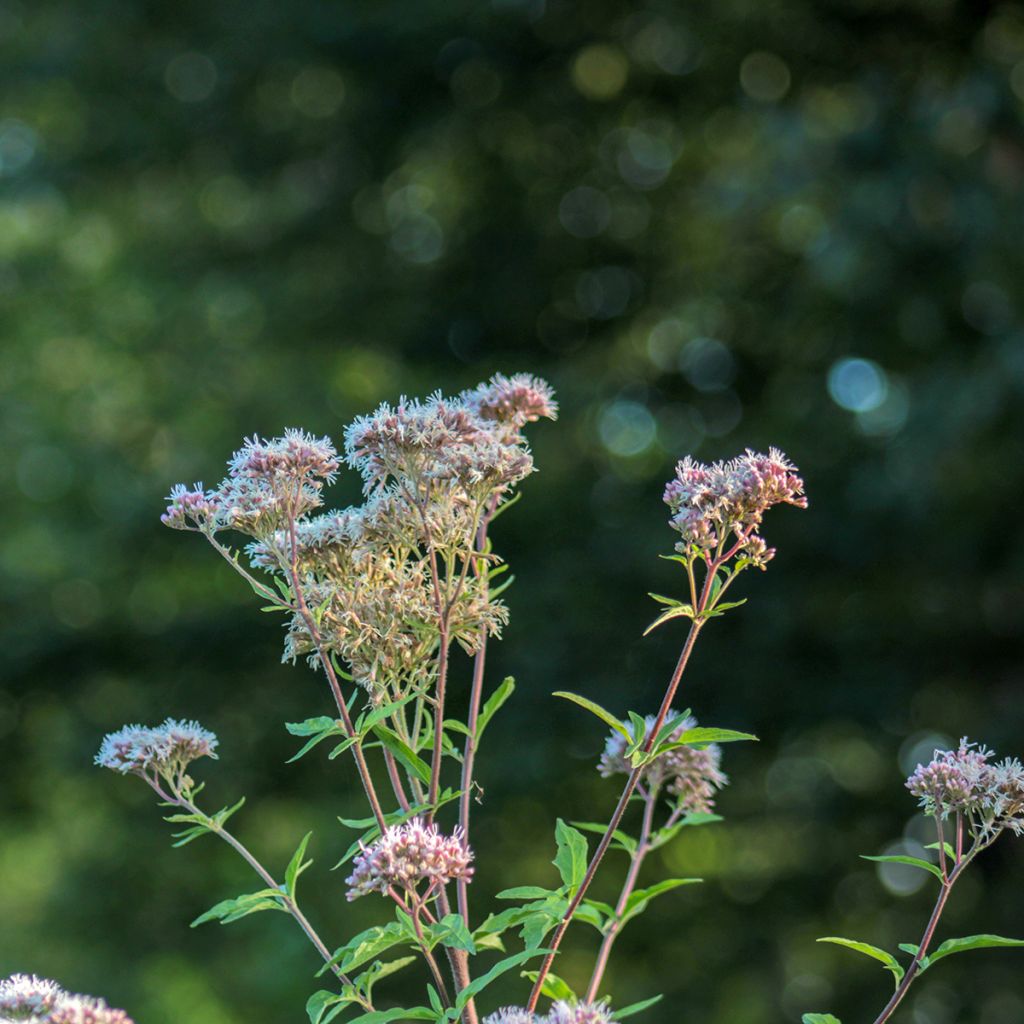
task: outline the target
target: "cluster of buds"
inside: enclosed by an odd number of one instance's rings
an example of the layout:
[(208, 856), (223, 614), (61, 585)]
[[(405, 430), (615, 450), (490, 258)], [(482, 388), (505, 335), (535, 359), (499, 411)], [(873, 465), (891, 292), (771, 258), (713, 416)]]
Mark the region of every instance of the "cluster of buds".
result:
[(134, 1024), (124, 1011), (110, 1007), (101, 1000), (66, 992), (55, 982), (28, 975), (16, 974), (0, 982), (0, 1024), (23, 1021), (32, 1024)]
[(677, 547), (685, 555), (693, 546), (704, 551), (720, 548), (734, 535), (748, 563), (762, 567), (775, 553), (756, 532), (767, 509), (781, 503), (807, 508), (803, 481), (785, 455), (773, 447), (767, 455), (748, 450), (733, 460), (716, 462), (709, 465), (697, 462), (688, 456), (678, 463), (674, 479), (665, 487), (664, 500), (673, 513), (670, 523), (684, 538)]
[(605, 1003), (572, 1002), (560, 999), (552, 1005), (547, 1015), (538, 1014), (522, 1008), (508, 1007), (501, 1009), (485, 1018), (483, 1024), (611, 1024), (612, 1020), (609, 1009)]
[(957, 815), (964, 816), (974, 837), (989, 841), (1006, 828), (1018, 835), (1024, 833), (1024, 766), (1016, 757), (994, 762), (993, 752), (964, 738), (957, 749), (945, 751), (936, 750), (932, 760), (926, 765), (918, 765), (906, 782), (907, 789), (920, 800), (920, 805), (926, 814), (944, 819)]
[(388, 828), (385, 833), (356, 857), (352, 874), (346, 881), (350, 887), (346, 897), (350, 900), (375, 892), (386, 894), (391, 888), (414, 895), (420, 882), (428, 881), (428, 892), (455, 879), (472, 879), (474, 869), (472, 865), (473, 856), (459, 828), (450, 836), (443, 835), (435, 825), (427, 825), (417, 817), (406, 823)]
[(316, 508), (322, 503), (321, 492), (324, 484), (334, 482), (339, 466), (338, 454), (328, 438), (318, 438), (296, 429), (287, 429), (281, 437), (268, 440), (252, 437), (234, 454), (228, 464), (228, 475), (215, 490), (205, 491), (199, 483), (191, 489), (182, 484), (174, 485), (168, 498), (168, 507), (161, 519), (168, 527), (209, 533), (230, 527), (255, 537), (265, 537)]
[(191, 763), (202, 756), (216, 759), (217, 737), (194, 721), (181, 721), (169, 718), (156, 728), (130, 724), (104, 738), (93, 763), (123, 774), (136, 774), (152, 783), (162, 778), (177, 789), (190, 784), (185, 771)]
[[(641, 777), (642, 783), (650, 789), (665, 787), (677, 798), (678, 806), (682, 813), (710, 813), (714, 806), (716, 792), (728, 784), (728, 778), (721, 770), (721, 748), (715, 743), (699, 747), (687, 745), (666, 751), (644, 767)], [(608, 738), (597, 768), (602, 777), (631, 773), (632, 768), (626, 756), (627, 741), (619, 731), (612, 731)], [(671, 734), (670, 741), (677, 742), (684, 733), (697, 725), (696, 719), (688, 716)], [(648, 736), (656, 721), (655, 716), (648, 716), (645, 721)]]

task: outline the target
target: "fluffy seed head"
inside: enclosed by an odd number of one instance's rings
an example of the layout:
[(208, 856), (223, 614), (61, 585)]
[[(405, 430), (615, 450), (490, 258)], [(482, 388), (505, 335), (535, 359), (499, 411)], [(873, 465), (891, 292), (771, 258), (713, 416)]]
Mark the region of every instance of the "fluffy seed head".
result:
[(352, 874), (346, 881), (350, 887), (347, 896), (350, 901), (373, 892), (386, 893), (390, 887), (412, 891), (422, 880), (428, 880), (431, 885), (442, 884), (457, 878), (471, 880), (473, 873), (472, 861), (473, 855), (458, 828), (452, 836), (443, 835), (435, 825), (426, 825), (417, 817), (406, 823), (388, 828), (382, 836), (356, 857)]

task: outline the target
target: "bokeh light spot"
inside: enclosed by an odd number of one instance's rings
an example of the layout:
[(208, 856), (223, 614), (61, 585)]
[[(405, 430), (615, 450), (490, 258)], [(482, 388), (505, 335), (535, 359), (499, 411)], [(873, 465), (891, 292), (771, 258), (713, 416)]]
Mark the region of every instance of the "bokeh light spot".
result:
[(299, 112), (310, 118), (321, 119), (331, 117), (341, 106), (345, 97), (345, 86), (342, 76), (334, 68), (319, 66), (310, 66), (303, 69), (297, 73), (291, 84), (290, 97), (293, 104)]
[(611, 218), (611, 207), (605, 194), (599, 190), (588, 186), (580, 186), (566, 193), (559, 204), (559, 220), (568, 232), (578, 238), (592, 238), (602, 233), (607, 227)]
[(744, 58), (740, 68), (740, 82), (743, 89), (751, 98), (759, 102), (770, 103), (780, 101), (790, 89), (791, 77), (789, 69), (785, 62), (775, 54), (765, 51), (755, 51)]
[(616, 47), (605, 44), (595, 44), (585, 48), (577, 54), (572, 66), (572, 79), (575, 86), (580, 93), (590, 99), (604, 101), (612, 99), (620, 93), (627, 81), (629, 70), (628, 60), (621, 50)]
[(164, 77), (166, 87), (171, 95), (182, 102), (191, 103), (201, 102), (211, 95), (217, 83), (217, 68), (210, 58), (198, 52), (190, 51), (174, 57), (167, 65)]
[(599, 419), (598, 430), (600, 438), (605, 447), (614, 455), (625, 457), (635, 456), (646, 450), (655, 440), (657, 428), (654, 418), (645, 405), (631, 400), (619, 399), (608, 404), (602, 411)]
[(888, 379), (883, 369), (873, 361), (860, 358), (844, 358), (833, 364), (828, 373), (827, 385), (830, 396), (841, 407), (849, 411), (860, 413), (868, 412), (880, 406), (885, 399), (888, 391)]

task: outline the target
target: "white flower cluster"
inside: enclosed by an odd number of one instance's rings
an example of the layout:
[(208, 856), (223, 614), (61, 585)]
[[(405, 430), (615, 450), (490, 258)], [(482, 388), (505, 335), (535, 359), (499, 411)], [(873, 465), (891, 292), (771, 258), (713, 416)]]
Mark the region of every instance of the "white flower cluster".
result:
[(611, 1024), (612, 1020), (608, 1006), (603, 1003), (572, 1002), (561, 1000), (554, 1003), (547, 1015), (536, 1014), (522, 1008), (508, 1007), (501, 1009), (485, 1018), (482, 1024)]
[(106, 735), (93, 762), (122, 774), (135, 774), (145, 777), (160, 777), (173, 781), (180, 781), (188, 765), (193, 761), (204, 756), (216, 759), (217, 737), (194, 721), (184, 721), (168, 718), (159, 726), (128, 725), (115, 732)]
[(451, 836), (446, 836), (433, 825), (427, 825), (415, 818), (406, 823), (388, 828), (382, 836), (357, 856), (352, 874), (346, 881), (350, 887), (347, 896), (350, 901), (373, 892), (386, 893), (391, 888), (414, 892), (420, 882), (426, 880), (433, 886), (459, 878), (471, 879), (473, 874), (473, 855), (459, 829)]
[(55, 982), (24, 974), (15, 974), (0, 982), (0, 1024), (23, 1022), (30, 1024), (133, 1024), (131, 1018), (122, 1010), (109, 1007), (104, 1001), (87, 996), (72, 994), (65, 991)]

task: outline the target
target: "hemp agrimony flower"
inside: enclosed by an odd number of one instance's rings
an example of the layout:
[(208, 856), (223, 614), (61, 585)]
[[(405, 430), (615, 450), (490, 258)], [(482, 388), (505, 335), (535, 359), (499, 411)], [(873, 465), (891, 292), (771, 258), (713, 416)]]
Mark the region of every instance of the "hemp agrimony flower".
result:
[(66, 992), (55, 982), (28, 975), (16, 974), (0, 982), (0, 1024), (22, 1021), (32, 1024), (133, 1024), (131, 1018), (122, 1010), (110, 1007), (102, 1000)]
[(202, 756), (216, 759), (217, 737), (194, 722), (177, 720), (168, 718), (161, 725), (154, 727), (130, 725), (106, 736), (93, 762), (122, 774), (136, 774), (147, 779), (162, 778), (176, 786), (186, 779), (185, 771), (191, 763)]
[(474, 869), (472, 865), (473, 855), (459, 829), (451, 836), (443, 835), (437, 827), (415, 818), (409, 822), (389, 828), (380, 838), (356, 857), (352, 874), (346, 881), (350, 887), (347, 897), (350, 901), (373, 892), (386, 893), (392, 888), (414, 892), (421, 881), (428, 881), (431, 890), (458, 878), (471, 880)]

